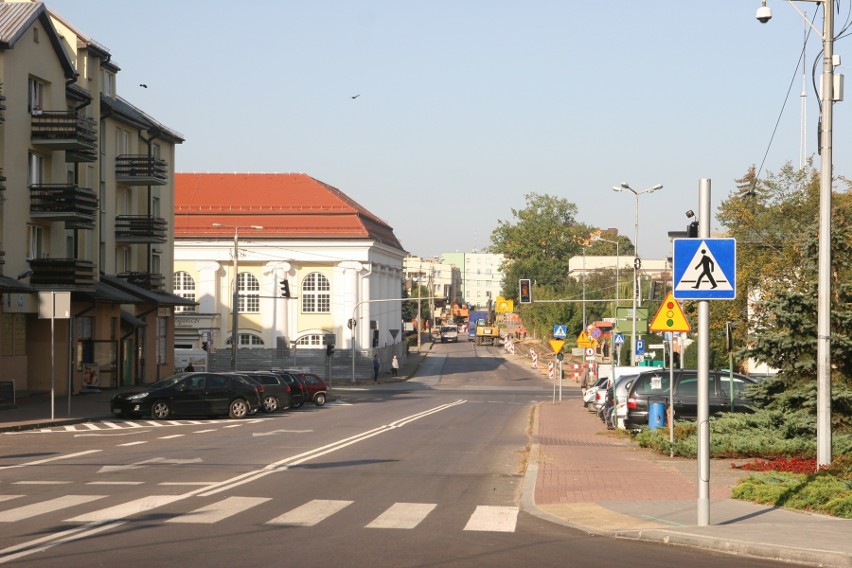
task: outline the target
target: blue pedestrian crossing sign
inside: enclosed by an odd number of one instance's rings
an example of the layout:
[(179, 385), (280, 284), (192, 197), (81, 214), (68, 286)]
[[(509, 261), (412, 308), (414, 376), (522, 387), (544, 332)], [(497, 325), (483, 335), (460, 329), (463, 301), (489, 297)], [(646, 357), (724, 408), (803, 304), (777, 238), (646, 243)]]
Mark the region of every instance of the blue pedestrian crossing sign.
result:
[(623, 345), (625, 341), (624, 335), (620, 333), (616, 333), (614, 337), (614, 344), (617, 345)]
[(567, 336), (567, 326), (563, 324), (554, 325), (553, 334), (554, 339), (565, 339)]
[(673, 295), (675, 299), (706, 300), (734, 299), (736, 295), (736, 240), (727, 238), (675, 239), (673, 255)]

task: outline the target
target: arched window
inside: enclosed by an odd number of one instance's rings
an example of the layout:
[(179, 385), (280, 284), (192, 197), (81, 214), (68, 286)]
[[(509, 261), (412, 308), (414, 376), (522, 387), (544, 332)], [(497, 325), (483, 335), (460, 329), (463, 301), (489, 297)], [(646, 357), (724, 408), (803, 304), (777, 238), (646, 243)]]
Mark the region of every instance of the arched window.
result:
[(314, 272), (307, 275), (302, 282), (301, 290), (302, 310), (305, 313), (330, 313), (330, 282), (323, 274)]
[(299, 338), (296, 343), (299, 348), (320, 348), (326, 345), (325, 335), (315, 334), (310, 335), (306, 335)]
[[(175, 296), (176, 295), (196, 302), (196, 287), (195, 282), (191, 275), (186, 272), (180, 271), (174, 273), (174, 283), (173, 288)], [(197, 306), (175, 306), (175, 312), (193, 312), (197, 311)]]
[[(244, 348), (259, 347), (264, 347), (264, 340), (259, 336), (252, 333), (238, 333), (238, 347)], [(231, 338), (226, 339), (226, 345), (231, 346)]]
[(244, 272), (239, 274), (238, 279), (238, 290), (239, 298), (238, 311), (241, 313), (258, 313), (260, 304), (260, 284), (256, 277), (250, 273)]

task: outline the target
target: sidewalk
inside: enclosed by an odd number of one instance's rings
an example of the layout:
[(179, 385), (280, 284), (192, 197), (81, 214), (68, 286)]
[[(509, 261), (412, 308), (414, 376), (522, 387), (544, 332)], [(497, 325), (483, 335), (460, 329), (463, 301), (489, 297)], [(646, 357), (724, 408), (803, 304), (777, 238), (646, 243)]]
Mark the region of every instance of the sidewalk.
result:
[(532, 451), (525, 481), (522, 504), (529, 513), (594, 534), (693, 546), (742, 555), (814, 566), (852, 567), (852, 521), (749, 503), (729, 498), (731, 488), (748, 473), (731, 468), (730, 460), (712, 461), (710, 475), (710, 525), (697, 526), (697, 476), (695, 460), (662, 456), (638, 447), (631, 439), (607, 430), (596, 415), (585, 410), (580, 401), (573, 399), (554, 404), (546, 401), (538, 405)]

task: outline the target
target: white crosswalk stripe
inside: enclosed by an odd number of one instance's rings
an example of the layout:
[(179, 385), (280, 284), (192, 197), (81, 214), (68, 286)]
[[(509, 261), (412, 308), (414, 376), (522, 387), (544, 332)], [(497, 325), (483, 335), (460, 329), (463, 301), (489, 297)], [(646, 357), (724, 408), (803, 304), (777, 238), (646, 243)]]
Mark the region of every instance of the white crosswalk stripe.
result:
[(413, 529), (437, 506), (436, 504), (416, 503), (396, 503), (388, 509), (372, 522), (366, 525), (367, 528)]
[(100, 499), (106, 497), (102, 495), (68, 495), (61, 497), (4, 511), (0, 511), (0, 522), (14, 522), (40, 515), (68, 508)]
[(304, 505), (303, 505), (269, 521), (265, 524), (292, 526), (298, 526), (309, 527), (315, 525), (353, 503), (353, 501), (333, 500), (314, 500)]
[(478, 506), (463, 530), (470, 531), (514, 532), (517, 520), (518, 509), (515, 507), (485, 506)]
[[(194, 508), (189, 504), (182, 510), (171, 512), (164, 522), (183, 524), (214, 524), (264, 504), (276, 502), (273, 498), (259, 497), (232, 496)], [(195, 496), (189, 500), (179, 495), (153, 495), (89, 512), (63, 519), (67, 523), (109, 522), (124, 520), (143, 513), (178, 502), (191, 503)], [(398, 502), (361, 520), (358, 524), (368, 529), (395, 529), (410, 530), (415, 529), (441, 505), (434, 503), (420, 503)], [(265, 521), (267, 525), (298, 527), (314, 527), (355, 503), (349, 500), (312, 500)], [(9, 523), (49, 513), (55, 513), (105, 498), (110, 495), (67, 495), (62, 497), (24, 505), (0, 511), (0, 523)], [(489, 532), (515, 532), (519, 508), (511, 506), (477, 506), (464, 525), (463, 530)], [(17, 495), (0, 495), (0, 502), (23, 499), (27, 496)], [(362, 503), (358, 514), (364, 514)], [(462, 522), (456, 525), (461, 530)]]
[(195, 510), (191, 512), (168, 520), (167, 522), (178, 523), (190, 523), (213, 524), (238, 513), (270, 500), (269, 498), (237, 497), (230, 497), (224, 500)]

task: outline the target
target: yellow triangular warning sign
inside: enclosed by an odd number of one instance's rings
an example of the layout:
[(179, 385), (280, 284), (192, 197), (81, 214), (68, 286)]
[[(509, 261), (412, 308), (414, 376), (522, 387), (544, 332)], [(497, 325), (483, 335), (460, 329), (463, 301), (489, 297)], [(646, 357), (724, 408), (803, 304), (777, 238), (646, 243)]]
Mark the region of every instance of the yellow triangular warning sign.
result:
[(671, 291), (666, 296), (659, 309), (649, 326), (649, 331), (660, 332), (687, 332), (691, 331), (691, 327), (684, 314), (678, 302), (674, 298)]

